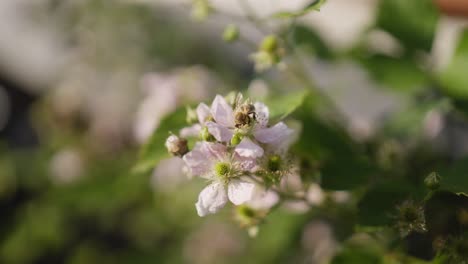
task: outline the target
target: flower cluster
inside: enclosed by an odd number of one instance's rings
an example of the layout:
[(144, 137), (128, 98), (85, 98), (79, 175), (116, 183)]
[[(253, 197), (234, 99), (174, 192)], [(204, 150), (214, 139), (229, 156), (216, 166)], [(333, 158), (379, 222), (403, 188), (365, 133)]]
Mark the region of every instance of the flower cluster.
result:
[[(259, 102), (253, 103), (249, 100), (245, 100), (239, 94), (228, 99), (217, 94), (210, 107), (202, 102), (195, 110), (191, 111), (192, 115), (196, 114), (196, 123), (180, 131), (180, 136), (171, 135), (166, 142), (167, 149), (174, 155), (182, 158), (190, 175), (205, 179), (210, 183), (201, 192), (196, 203), (196, 209), (200, 217), (216, 213), (230, 201), (235, 205), (251, 204), (256, 205), (269, 196), (267, 191), (272, 186), (277, 185), (290, 168), (287, 155), (289, 146), (292, 142), (293, 132), (283, 121), (273, 125), (269, 125), (269, 110), (267, 106)], [(194, 137), (198, 140), (190, 151), (187, 147), (187, 137)]]

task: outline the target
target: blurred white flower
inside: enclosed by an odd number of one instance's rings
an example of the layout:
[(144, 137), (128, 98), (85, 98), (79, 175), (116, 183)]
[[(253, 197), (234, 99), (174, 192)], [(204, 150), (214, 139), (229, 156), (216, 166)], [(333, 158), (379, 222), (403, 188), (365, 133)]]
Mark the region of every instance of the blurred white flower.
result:
[(77, 181), (83, 175), (84, 169), (84, 163), (83, 159), (78, 151), (74, 149), (64, 149), (54, 155), (50, 163), (50, 175), (51, 179), (55, 184), (59, 185), (70, 184)]
[(219, 82), (214, 78), (213, 74), (202, 67), (198, 66), (178, 69), (168, 73), (148, 73), (143, 76), (141, 80), (141, 88), (144, 98), (140, 105), (136, 114), (134, 126), (134, 135), (138, 143), (143, 143), (153, 132), (158, 127), (161, 120), (168, 114), (184, 103), (196, 102), (204, 100), (214, 89)]
[(240, 236), (238, 231), (227, 225), (215, 222), (209, 221), (192, 233), (188, 235), (184, 245), (183, 253), (187, 263), (202, 264), (220, 263), (222, 260), (237, 256), (243, 253), (245, 243)]
[(335, 254), (338, 249), (338, 243), (334, 237), (332, 228), (329, 224), (323, 221), (319, 220), (315, 220), (307, 225), (304, 229), (302, 236), (302, 247), (306, 255), (305, 263), (313, 263), (322, 264), (329, 263), (332, 258)]
[(269, 88), (267, 83), (264, 80), (260, 79), (255, 79), (251, 81), (248, 88), (248, 93), (251, 98), (259, 99), (263, 99), (266, 98), (269, 92)]
[(444, 127), (445, 123), (445, 119), (443, 113), (439, 110), (434, 109), (434, 110), (429, 111), (426, 115), (423, 122), (423, 132), (426, 136), (426, 137), (430, 139), (434, 139), (440, 134)]
[(159, 191), (166, 192), (170, 192), (175, 191), (178, 186), (188, 180), (188, 178), (185, 174), (184, 168), (185, 166), (183, 160), (177, 157), (165, 159), (159, 162), (157, 167), (155, 168), (151, 178), (151, 184), (154, 190)]

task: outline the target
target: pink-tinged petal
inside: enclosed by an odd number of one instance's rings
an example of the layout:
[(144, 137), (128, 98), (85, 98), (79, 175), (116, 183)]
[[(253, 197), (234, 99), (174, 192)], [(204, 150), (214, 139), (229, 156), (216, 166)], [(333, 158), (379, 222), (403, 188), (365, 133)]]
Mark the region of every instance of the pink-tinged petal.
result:
[(219, 143), (203, 142), (201, 142), (202, 148), (201, 148), (205, 156), (205, 158), (208, 158), (214, 160), (223, 160), (228, 155), (227, 148), (227, 147)]
[(213, 122), (207, 122), (206, 125), (210, 134), (214, 136), (217, 141), (224, 142), (229, 142), (231, 139), (233, 135), (233, 131), (224, 126), (221, 125)]
[(246, 137), (242, 139), (241, 143), (240, 143), (236, 146), (235, 151), (239, 156), (253, 158), (258, 158), (264, 155), (264, 150), (259, 146), (250, 140), (250, 139)]
[(257, 169), (258, 168), (257, 163), (255, 158), (251, 158), (239, 156), (237, 153), (235, 156), (234, 154), (234, 163), (238, 170), (251, 172), (255, 172)]
[(267, 190), (263, 187), (256, 185), (254, 192), (254, 194), (252, 200), (248, 202), (248, 205), (254, 209), (263, 210), (268, 210), (279, 202), (279, 196), (277, 192), (271, 190)]
[(255, 102), (257, 103), (254, 103), (255, 108), (257, 125), (263, 128), (267, 126), (269, 121), (269, 111), (268, 107), (264, 104), (259, 102)]
[(293, 130), (289, 129), (282, 121), (274, 126), (269, 128), (258, 129), (254, 131), (254, 135), (256, 139), (260, 142), (267, 144), (271, 144), (275, 145), (280, 144), (291, 136), (293, 132)]
[(253, 196), (254, 192), (255, 184), (236, 179), (232, 180), (228, 183), (228, 197), (231, 202), (236, 205), (239, 205), (251, 200)]
[(227, 155), (227, 150), (225, 146), (221, 144), (205, 142), (197, 142), (192, 151), (184, 155), (183, 159), (189, 170), (189, 173), (194, 176), (205, 176), (209, 174), (214, 162), (223, 158)]
[(180, 136), (184, 138), (192, 137), (196, 137), (200, 135), (201, 128), (202, 128), (200, 124), (194, 124), (193, 126), (187, 127), (184, 128), (180, 130)]
[(205, 104), (204, 103), (200, 103), (197, 108), (196, 111), (198, 119), (200, 124), (204, 124), (209, 118), (211, 115), (210, 108)]
[(203, 217), (209, 214), (213, 214), (217, 212), (224, 207), (227, 202), (228, 198), (226, 192), (226, 190), (222, 183), (216, 182), (211, 184), (206, 187), (200, 192), (198, 200), (196, 204), (195, 204), (197, 212), (200, 217)]
[(202, 149), (203, 148), (202, 143), (196, 143), (194, 149), (183, 156), (183, 159), (186, 165), (189, 170), (189, 173), (194, 176), (201, 176), (207, 174), (210, 170), (212, 166), (213, 162), (212, 160), (206, 157), (206, 155)]
[(228, 127), (234, 127), (235, 123), (234, 122), (234, 116), (232, 107), (230, 106), (222, 96), (218, 95), (217, 95), (214, 100), (211, 107), (211, 113), (216, 122), (217, 123), (223, 126)]

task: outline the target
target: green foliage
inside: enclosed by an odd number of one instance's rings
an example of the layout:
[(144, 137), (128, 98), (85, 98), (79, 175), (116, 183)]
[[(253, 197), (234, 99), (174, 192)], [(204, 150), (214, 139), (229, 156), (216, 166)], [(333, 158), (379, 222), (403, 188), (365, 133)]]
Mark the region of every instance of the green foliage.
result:
[(466, 105), (466, 101), (468, 101), (468, 74), (466, 73), (468, 68), (468, 32), (465, 32), (462, 37), (459, 43), (455, 53), (449, 65), (439, 74), (438, 78), (441, 88), (443, 92), (457, 100)]
[(317, 33), (310, 28), (306, 26), (302, 25), (296, 25), (292, 30), (294, 44), (299, 48), (301, 48), (321, 58), (326, 59), (331, 59), (335, 56), (330, 49), (326, 45)]
[(404, 46), (406, 48), (410, 50), (420, 49), (426, 51), (430, 51), (432, 44), (437, 21), (438, 21), (438, 12), (432, 0), (414, 0), (410, 1), (404, 0), (384, 0), (380, 2), (379, 13), (377, 19), (377, 26), (385, 30), (397, 38)]
[[(325, 189), (344, 190), (352, 189), (367, 182), (373, 170), (372, 166), (368, 158), (359, 148), (339, 124), (328, 121), (325, 121), (315, 114), (316, 110), (316, 106), (315, 99), (310, 95), (304, 100), (304, 104), (294, 113), (293, 117), (301, 121), (303, 125), (301, 136), (294, 147), (294, 152), (311, 164), (318, 162), (322, 164), (320, 168), (322, 185)], [(307, 178), (307, 175), (302, 176)]]
[(468, 158), (464, 158), (439, 171), (441, 179), (440, 182), (440, 189), (457, 193), (468, 195)]
[(294, 91), (289, 93), (285, 95), (280, 95), (271, 97), (266, 99), (265, 104), (269, 106), (270, 114), (270, 124), (280, 120), (284, 119), (302, 105), (303, 101), (307, 98), (310, 92), (304, 89), (305, 90)]
[(169, 155), (165, 147), (165, 142), (167, 138), (171, 132), (177, 133), (179, 129), (183, 128), (186, 124), (186, 111), (185, 107), (180, 107), (179, 109), (163, 118), (158, 129), (154, 133), (142, 149), (140, 155), (140, 159), (135, 168), (134, 169), (135, 172), (146, 172), (150, 170), (162, 159), (169, 156)]
[(361, 199), (358, 206), (359, 212), (359, 224), (363, 226), (376, 226), (391, 225), (394, 221), (397, 212), (396, 207), (404, 201), (410, 199), (418, 200), (422, 197), (424, 189), (420, 186), (416, 186), (405, 180), (397, 179), (389, 179), (387, 180), (376, 184), (369, 189)]
[(429, 79), (427, 75), (412, 59), (407, 57), (401, 58), (395, 58), (382, 55), (372, 55), (368, 57), (363, 57), (360, 61), (370, 73), (372, 77), (386, 88), (394, 91), (410, 93), (419, 92), (428, 84)]

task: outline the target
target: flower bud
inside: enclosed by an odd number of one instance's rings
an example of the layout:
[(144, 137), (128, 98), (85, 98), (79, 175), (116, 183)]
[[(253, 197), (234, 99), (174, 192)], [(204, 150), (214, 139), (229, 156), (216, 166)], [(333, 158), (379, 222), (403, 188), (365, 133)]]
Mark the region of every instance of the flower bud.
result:
[(188, 124), (194, 124), (198, 122), (198, 118), (197, 113), (193, 108), (187, 107), (186, 109), (187, 111), (186, 120)]
[(270, 171), (278, 171), (280, 169), (281, 165), (281, 157), (278, 155), (273, 155), (269, 157), (268, 160), (267, 166)]
[(233, 42), (237, 40), (239, 36), (239, 30), (237, 26), (233, 24), (229, 24), (225, 29), (223, 33), (223, 40), (230, 43), (231, 42)]
[(214, 141), (214, 139), (213, 135), (211, 135), (207, 127), (206, 126), (202, 128), (200, 132), (200, 138), (204, 141)]
[(258, 216), (256, 211), (252, 208), (246, 205), (239, 205), (236, 209), (236, 219), (239, 223), (241, 226), (246, 227), (254, 226), (258, 221)]
[(212, 11), (212, 8), (207, 0), (194, 0), (193, 3), (191, 14), (192, 18), (198, 21), (202, 21), (205, 20)]
[(231, 139), (231, 142), (230, 142), (232, 146), (236, 146), (241, 142), (244, 137), (244, 135), (238, 132), (236, 133), (235, 133)]
[(188, 152), (188, 144), (187, 140), (179, 137), (175, 135), (172, 135), (167, 138), (165, 145), (169, 153), (175, 156), (180, 156), (180, 157), (184, 155)]
[(261, 44), (260, 46), (260, 50), (270, 53), (274, 53), (277, 50), (278, 46), (278, 40), (276, 36), (274, 35), (269, 35), (263, 39)]
[(424, 183), (428, 189), (429, 188), (431, 190), (437, 190), (440, 186), (440, 182), (441, 178), (440, 177), (436, 172), (432, 172), (425, 178)]

